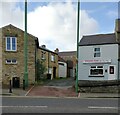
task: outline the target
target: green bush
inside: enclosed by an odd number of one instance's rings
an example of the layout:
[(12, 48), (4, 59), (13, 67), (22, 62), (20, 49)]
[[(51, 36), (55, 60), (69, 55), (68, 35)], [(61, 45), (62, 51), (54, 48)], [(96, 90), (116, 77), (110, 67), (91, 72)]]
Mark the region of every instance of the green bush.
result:
[(41, 81), (40, 80), (45, 78), (46, 74), (45, 76), (46, 69), (47, 70), (44, 64), (44, 61), (40, 61), (38, 58), (37, 63), (37, 81)]

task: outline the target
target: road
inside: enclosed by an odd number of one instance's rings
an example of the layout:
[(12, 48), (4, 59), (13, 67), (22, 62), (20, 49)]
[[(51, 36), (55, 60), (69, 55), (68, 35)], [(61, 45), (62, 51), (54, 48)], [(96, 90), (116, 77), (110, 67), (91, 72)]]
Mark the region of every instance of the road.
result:
[(97, 98), (96, 99), (90, 98), (84, 99), (86, 98), (81, 99), (83, 98), (51, 98), (33, 97), (2, 97), (2, 106), (1, 106), (3, 113), (118, 113), (118, 99), (116, 98)]

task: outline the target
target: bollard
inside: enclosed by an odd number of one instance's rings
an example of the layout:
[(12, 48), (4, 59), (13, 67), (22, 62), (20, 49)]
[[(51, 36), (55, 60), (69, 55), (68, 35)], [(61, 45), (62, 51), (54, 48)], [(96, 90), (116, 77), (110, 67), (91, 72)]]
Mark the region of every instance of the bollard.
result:
[(78, 91), (78, 97), (80, 97), (80, 91)]
[(9, 93), (12, 93), (12, 83), (10, 78), (9, 83)]
[(25, 90), (25, 80), (23, 78), (23, 90)]

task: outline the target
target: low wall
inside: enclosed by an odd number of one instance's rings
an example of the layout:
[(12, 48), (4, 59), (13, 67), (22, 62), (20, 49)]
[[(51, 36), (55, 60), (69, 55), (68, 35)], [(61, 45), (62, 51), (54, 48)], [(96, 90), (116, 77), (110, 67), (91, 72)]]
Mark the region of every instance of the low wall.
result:
[(114, 81), (80, 81), (78, 82), (79, 90), (80, 92), (95, 93), (119, 93), (120, 91), (120, 81), (112, 80)]

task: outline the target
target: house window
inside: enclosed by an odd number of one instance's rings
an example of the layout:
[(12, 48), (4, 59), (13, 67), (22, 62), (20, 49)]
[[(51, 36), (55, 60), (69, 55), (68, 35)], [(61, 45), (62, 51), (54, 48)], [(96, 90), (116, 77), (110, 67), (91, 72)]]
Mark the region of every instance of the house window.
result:
[(15, 59), (6, 59), (6, 64), (17, 64), (17, 60)]
[(101, 48), (94, 48), (94, 57), (100, 57), (101, 56), (100, 49)]
[(104, 75), (103, 70), (103, 66), (91, 66), (90, 71), (90, 76), (103, 76)]
[(53, 55), (51, 55), (51, 61), (55, 62), (55, 56)]
[(17, 38), (15, 37), (6, 37), (6, 51), (16, 51), (17, 49)]
[(48, 68), (49, 75), (50, 74), (52, 74), (52, 68)]
[(45, 58), (45, 52), (41, 52), (41, 59), (44, 60)]

